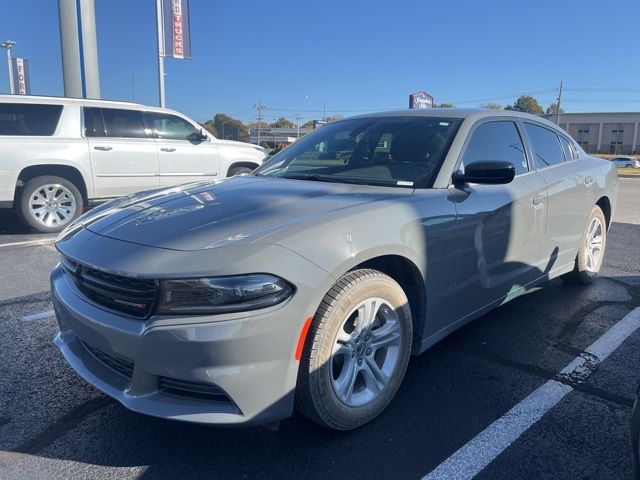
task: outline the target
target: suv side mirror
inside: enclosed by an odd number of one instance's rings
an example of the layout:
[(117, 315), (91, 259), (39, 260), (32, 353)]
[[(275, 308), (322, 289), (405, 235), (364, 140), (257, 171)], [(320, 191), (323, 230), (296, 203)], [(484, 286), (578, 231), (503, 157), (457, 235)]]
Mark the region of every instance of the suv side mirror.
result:
[(490, 184), (506, 184), (511, 182), (515, 176), (515, 167), (511, 162), (497, 161), (480, 161), (466, 165), (464, 173), (458, 171), (453, 174), (452, 178), (454, 185), (459, 185), (467, 183)]
[(200, 128), (199, 131), (193, 133), (189, 135), (188, 139), (195, 142), (202, 142), (208, 139), (208, 137), (204, 132), (202, 128)]

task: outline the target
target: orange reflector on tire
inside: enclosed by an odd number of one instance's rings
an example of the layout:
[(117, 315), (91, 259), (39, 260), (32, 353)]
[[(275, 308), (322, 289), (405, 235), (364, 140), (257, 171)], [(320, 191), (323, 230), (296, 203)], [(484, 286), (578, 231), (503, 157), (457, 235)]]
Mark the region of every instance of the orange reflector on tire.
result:
[(312, 317), (308, 317), (305, 321), (300, 334), (297, 345), (295, 353), (294, 358), (299, 361), (301, 357), (307, 335), (312, 321)]

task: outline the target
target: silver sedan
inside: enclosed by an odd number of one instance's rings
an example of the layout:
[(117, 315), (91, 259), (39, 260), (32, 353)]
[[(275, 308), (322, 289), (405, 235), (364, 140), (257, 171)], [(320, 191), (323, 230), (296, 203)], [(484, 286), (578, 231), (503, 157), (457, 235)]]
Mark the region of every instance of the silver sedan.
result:
[(252, 174), (141, 193), (113, 201), (86, 214), (63, 232), (56, 243), (62, 260), (51, 276), (53, 297), (60, 328), (56, 343), (72, 367), (91, 384), (135, 411), (166, 418), (211, 424), (262, 424), (290, 417), (294, 407), (322, 426), (344, 430), (358, 427), (380, 415), (398, 390), (411, 355), (417, 355), (468, 322), (554, 277), (564, 276), (568, 282), (589, 283), (599, 272), (617, 196), (617, 177), (613, 163), (587, 155), (561, 128), (539, 117), (514, 112), (432, 109), (367, 115), (329, 123), (277, 154)]

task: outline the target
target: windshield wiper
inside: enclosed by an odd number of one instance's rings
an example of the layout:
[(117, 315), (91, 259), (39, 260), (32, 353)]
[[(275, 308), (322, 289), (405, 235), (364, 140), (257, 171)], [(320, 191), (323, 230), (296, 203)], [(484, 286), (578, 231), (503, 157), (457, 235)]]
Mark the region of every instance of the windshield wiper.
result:
[(341, 177), (334, 177), (329, 175), (307, 174), (291, 174), (287, 175), (282, 175), (280, 178), (303, 180), (317, 181), (321, 182), (340, 183), (358, 184), (362, 182), (349, 179), (345, 179)]

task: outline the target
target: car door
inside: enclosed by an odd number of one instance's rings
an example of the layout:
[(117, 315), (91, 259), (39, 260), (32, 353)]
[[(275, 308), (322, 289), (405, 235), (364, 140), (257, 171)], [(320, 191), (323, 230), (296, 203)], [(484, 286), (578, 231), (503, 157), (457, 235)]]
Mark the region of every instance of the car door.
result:
[(145, 126), (142, 112), (137, 110), (109, 108), (84, 107), (84, 129), (88, 142), (96, 197), (113, 197), (158, 187), (158, 157), (150, 130)]
[(173, 114), (157, 112), (147, 112), (146, 114), (154, 128), (157, 139), (156, 144), (159, 159), (160, 185), (171, 185), (200, 180), (204, 178), (215, 178), (220, 176), (218, 147), (210, 137), (203, 139), (200, 133), (200, 129), (185, 119)]
[(453, 312), (454, 320), (471, 315), (497, 302), (504, 301), (521, 292), (521, 288), (543, 275), (548, 266), (539, 264), (539, 254), (544, 234), (546, 214), (545, 192), (546, 184), (538, 173), (530, 169), (521, 131), (515, 119), (503, 119), (482, 120), (472, 128), (462, 152), (460, 168), (477, 161), (494, 160), (512, 162), (516, 168), (516, 176), (511, 183), (501, 185), (469, 184), (463, 187), (449, 187), (455, 204), (458, 227), (458, 237)]
[(574, 263), (580, 240), (593, 205), (590, 192), (594, 185), (594, 178), (587, 173), (577, 157), (577, 151), (569, 139), (556, 131), (541, 124), (526, 120), (523, 125), (537, 170), (547, 184), (547, 225), (540, 258), (549, 260), (552, 256), (556, 258), (553, 266), (558, 269)]

